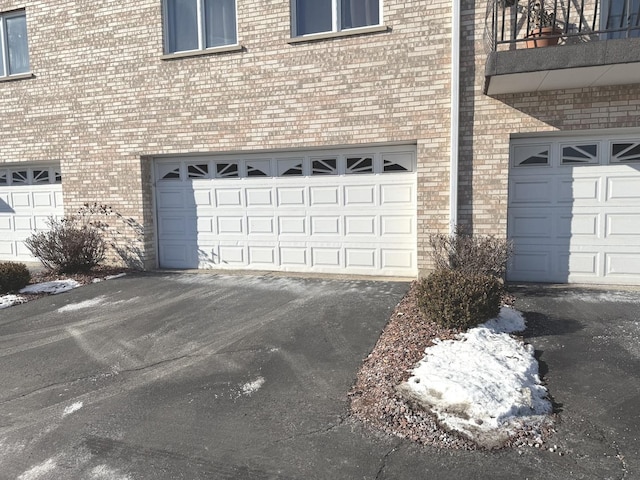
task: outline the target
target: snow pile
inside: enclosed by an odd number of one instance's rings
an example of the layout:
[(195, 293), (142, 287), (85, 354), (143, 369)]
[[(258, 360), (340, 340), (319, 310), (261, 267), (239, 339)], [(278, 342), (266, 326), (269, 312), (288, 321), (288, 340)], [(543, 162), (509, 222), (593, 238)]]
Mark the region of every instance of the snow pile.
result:
[(53, 294), (59, 294), (81, 286), (81, 284), (74, 280), (71, 279), (67, 280), (58, 280), (47, 282), (30, 285), (20, 290), (20, 293), (27, 294), (38, 294), (42, 293)]
[(489, 448), (500, 446), (517, 427), (525, 423), (537, 423), (542, 421), (546, 415), (552, 412), (552, 406), (546, 397), (547, 392), (540, 382), (537, 363), (532, 346), (512, 337), (509, 333), (524, 330), (525, 324), (522, 315), (514, 309), (503, 307), (498, 317), (459, 335), (457, 340), (440, 341), (425, 351), (426, 355), (412, 372), (412, 376), (398, 390), (409, 399), (432, 411), (443, 426), (461, 433), (482, 446)]
[(65, 408), (63, 413), (63, 417), (75, 412), (83, 407), (83, 402), (76, 402), (71, 405)]
[(242, 386), (242, 394), (247, 395), (251, 395), (257, 391), (264, 385), (265, 381), (264, 377), (259, 377), (255, 380), (247, 383)]
[(28, 300), (25, 298), (17, 295), (11, 294), (4, 295), (0, 295), (0, 309), (7, 308), (17, 304), (25, 303)]

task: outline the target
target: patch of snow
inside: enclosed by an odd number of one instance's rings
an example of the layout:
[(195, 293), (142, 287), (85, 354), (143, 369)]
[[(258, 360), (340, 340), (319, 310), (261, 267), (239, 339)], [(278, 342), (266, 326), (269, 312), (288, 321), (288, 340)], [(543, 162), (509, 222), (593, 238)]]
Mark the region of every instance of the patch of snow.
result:
[(28, 294), (38, 294), (42, 293), (53, 294), (59, 294), (81, 286), (81, 284), (74, 280), (70, 279), (66, 280), (58, 280), (47, 282), (30, 285), (20, 290), (19, 293)]
[(51, 458), (44, 462), (29, 469), (19, 476), (17, 480), (36, 480), (55, 469), (57, 465), (53, 458)]
[(123, 277), (127, 275), (126, 273), (119, 273), (121, 274), (117, 274), (108, 276), (105, 277), (105, 280), (110, 280), (119, 278)]
[(92, 283), (99, 283), (103, 281), (103, 279), (101, 278), (94, 278), (92, 281)]
[(0, 309), (7, 308), (17, 304), (26, 303), (27, 299), (18, 295), (10, 294), (0, 295)]
[(63, 413), (63, 417), (68, 415), (77, 411), (83, 407), (83, 402), (76, 402), (71, 405), (65, 408), (64, 412)]
[(247, 395), (251, 395), (257, 391), (264, 385), (265, 381), (264, 377), (258, 377), (257, 379), (251, 382), (245, 383), (247, 384), (242, 385), (241, 390), (242, 390), (242, 394)]
[(100, 305), (105, 300), (106, 296), (100, 296), (95, 298), (76, 303), (69, 304), (59, 308), (56, 310), (60, 313), (79, 310), (94, 307)]
[(433, 412), (444, 426), (462, 433), (478, 443), (487, 447), (497, 446), (505, 440), (510, 432), (519, 424), (541, 422), (552, 410), (545, 387), (541, 385), (533, 347), (525, 344), (505, 332), (524, 330), (524, 319), (520, 313), (508, 307), (502, 307), (499, 317), (459, 335), (457, 340), (440, 341), (425, 350), (425, 355), (413, 370), (411, 378), (400, 387), (401, 392)]
[(524, 331), (526, 327), (526, 323), (524, 317), (521, 312), (513, 308), (503, 306), (500, 310), (498, 317), (489, 320), (481, 325), (496, 333), (512, 333)]
[(117, 470), (111, 468), (106, 465), (100, 465), (93, 468), (91, 472), (91, 480), (130, 480), (130, 476), (120, 474)]

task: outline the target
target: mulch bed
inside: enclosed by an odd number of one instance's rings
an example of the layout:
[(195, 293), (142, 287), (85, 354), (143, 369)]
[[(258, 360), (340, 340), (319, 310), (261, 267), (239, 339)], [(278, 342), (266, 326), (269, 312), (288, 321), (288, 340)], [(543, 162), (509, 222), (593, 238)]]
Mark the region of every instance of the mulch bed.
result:
[[(446, 340), (455, 338), (458, 331), (442, 327), (426, 319), (418, 309), (416, 296), (417, 282), (413, 282), (409, 291), (397, 306), (373, 350), (364, 361), (358, 373), (356, 382), (349, 394), (352, 415), (371, 428), (380, 430), (396, 436), (409, 439), (420, 444), (444, 448), (475, 450), (479, 448), (474, 442), (441, 428), (432, 413), (411, 404), (396, 392), (396, 387), (410, 377), (410, 371), (424, 355), (425, 349), (433, 344), (434, 339)], [(533, 427), (518, 432), (507, 442), (506, 447), (536, 446), (540, 448), (544, 447), (544, 439), (552, 433), (552, 428)]]

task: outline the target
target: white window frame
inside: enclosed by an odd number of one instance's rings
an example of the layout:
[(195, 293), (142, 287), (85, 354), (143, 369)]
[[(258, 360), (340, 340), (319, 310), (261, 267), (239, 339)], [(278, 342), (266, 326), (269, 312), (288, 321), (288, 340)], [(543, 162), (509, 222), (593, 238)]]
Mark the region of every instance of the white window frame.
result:
[(331, 0), (332, 18), (332, 30), (321, 32), (316, 32), (308, 34), (298, 34), (297, 7), (297, 0), (290, 0), (291, 10), (292, 37), (308, 37), (326, 34), (328, 33), (349, 32), (353, 32), (355, 33), (360, 30), (370, 29), (372, 27), (379, 27), (383, 25), (383, 0), (378, 1), (379, 22), (377, 24), (351, 28), (343, 28), (342, 23), (341, 12), (342, 0)]
[(237, 7), (238, 0), (234, 1), (235, 12), (234, 13), (234, 23), (236, 42), (234, 43), (211, 47), (206, 47), (206, 29), (204, 7), (205, 0), (197, 0), (197, 15), (198, 37), (198, 48), (191, 50), (182, 50), (170, 51), (170, 44), (169, 25), (170, 25), (168, 0), (163, 0), (163, 9), (164, 49), (165, 55), (178, 55), (186, 53), (193, 53), (208, 52), (225, 51), (239, 46), (238, 35), (238, 5)]
[[(0, 78), (15, 77), (23, 76), (29, 72), (11, 73), (9, 71), (9, 53), (6, 24), (6, 18), (24, 17), (26, 22), (26, 10), (22, 9), (23, 10), (18, 10), (0, 13), (0, 54), (2, 57), (3, 64), (2, 62), (3, 69), (0, 73)], [(28, 43), (28, 36), (27, 39), (27, 55), (29, 54)]]

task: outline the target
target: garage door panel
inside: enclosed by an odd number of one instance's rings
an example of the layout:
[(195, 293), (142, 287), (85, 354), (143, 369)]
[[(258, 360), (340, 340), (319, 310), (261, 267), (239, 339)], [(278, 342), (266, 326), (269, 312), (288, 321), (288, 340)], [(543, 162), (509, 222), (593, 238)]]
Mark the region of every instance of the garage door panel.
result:
[(531, 210), (522, 210), (514, 209), (510, 214), (510, 236), (513, 238), (547, 238), (552, 236), (553, 232), (552, 228), (554, 223), (552, 215), (548, 211), (535, 213)]
[(398, 235), (405, 235), (410, 236), (414, 234), (414, 217), (410, 215), (406, 215), (388, 216), (382, 215), (380, 219), (381, 223), (381, 235), (382, 237)]
[(560, 238), (584, 237), (584, 239), (598, 237), (599, 225), (599, 214), (569, 214), (559, 216), (556, 220), (558, 236)]
[(345, 232), (347, 236), (363, 235), (366, 236), (376, 236), (376, 215), (354, 215), (352, 216), (345, 216)]
[(278, 190), (278, 206), (283, 207), (302, 207), (306, 206), (305, 201), (305, 187), (279, 187)]
[(377, 269), (376, 260), (376, 249), (372, 248), (345, 248), (345, 253), (346, 267), (356, 268)]
[(11, 196), (11, 204), (14, 210), (21, 208), (28, 207), (32, 207), (32, 202), (31, 198), (32, 196), (31, 192), (14, 192)]
[(609, 176), (607, 179), (607, 195), (606, 197), (608, 202), (636, 200), (636, 201), (640, 201), (640, 175), (637, 170), (629, 169), (629, 176)]
[(304, 247), (280, 247), (279, 251), (280, 257), (281, 265), (285, 267), (303, 267), (307, 265), (307, 249)]
[(185, 192), (181, 190), (161, 190), (157, 192), (157, 204), (159, 208), (166, 209), (183, 209), (185, 206)]
[(244, 216), (218, 216), (216, 226), (217, 224), (217, 233), (222, 236), (229, 235), (240, 235), (244, 233)]
[(5, 217), (0, 217), (0, 233), (2, 233), (4, 238), (5, 237), (9, 234), (4, 232), (9, 232), (13, 230), (12, 223), (11, 221), (12, 217), (7, 216)]
[(553, 179), (547, 176), (542, 177), (529, 177), (514, 179), (511, 185), (510, 193), (510, 200), (513, 205), (523, 204), (528, 205), (535, 203), (541, 203), (546, 204), (550, 203), (553, 196)]
[(340, 216), (313, 216), (310, 218), (311, 224), (311, 235), (324, 235), (337, 236), (341, 234), (340, 229)]
[(345, 203), (346, 206), (375, 206), (375, 197), (376, 185), (353, 185), (344, 187)]
[(53, 196), (53, 192), (46, 191), (48, 192), (33, 192), (33, 204), (35, 208), (42, 208), (40, 207), (49, 208), (53, 208), (55, 204)]
[(218, 208), (225, 207), (242, 207), (242, 193), (240, 188), (232, 188), (228, 189), (215, 189), (216, 205)]
[(413, 206), (414, 192), (414, 187), (410, 184), (394, 184), (390, 185), (381, 185), (381, 206), (391, 206), (396, 207), (402, 205), (409, 207)]
[(599, 268), (600, 261), (598, 252), (571, 252), (571, 254), (559, 254), (558, 259), (558, 265), (568, 265), (567, 274), (576, 275), (596, 277), (600, 275)]
[(640, 212), (636, 213), (622, 213), (606, 214), (606, 233), (607, 237), (637, 237), (629, 239), (637, 244), (640, 244)]
[(552, 273), (550, 269), (552, 254), (550, 251), (530, 250), (520, 250), (515, 248), (510, 263), (510, 267), (508, 277), (509, 280), (520, 281), (542, 281), (549, 277)]
[(14, 218), (14, 227), (15, 231), (20, 232), (31, 232), (34, 227), (33, 222), (33, 218), (30, 216), (19, 216), (17, 214)]
[(310, 187), (310, 196), (311, 206), (339, 206), (339, 191), (337, 186), (333, 187)]
[(37, 215), (33, 217), (34, 230), (39, 231), (44, 231), (49, 230), (50, 226), (50, 220), (51, 216), (49, 215), (43, 216), (45, 215)]
[(237, 266), (241, 266), (245, 265), (246, 254), (244, 246), (226, 245), (219, 245), (218, 252), (219, 262), (226, 265)]
[(249, 235), (274, 235), (276, 234), (274, 226), (274, 218), (271, 216), (247, 216), (248, 232)]
[(413, 258), (414, 252), (409, 250), (393, 249), (383, 249), (381, 251), (381, 268), (389, 268), (410, 269), (413, 263)]
[(337, 268), (341, 266), (341, 248), (330, 248), (314, 247), (311, 249), (312, 261), (312, 266), (322, 266), (335, 267)]
[(606, 254), (605, 266), (607, 275), (615, 278), (620, 277), (631, 277), (640, 281), (640, 253), (636, 252), (631, 253), (614, 253)]
[(558, 203), (584, 204), (583, 203), (589, 204), (598, 203), (600, 196), (600, 188), (601, 182), (599, 178), (578, 178), (558, 179), (559, 190), (557, 198)]
[(285, 236), (289, 236), (293, 235), (298, 236), (303, 235), (307, 235), (308, 232), (307, 227), (307, 217), (303, 216), (280, 216), (278, 219), (278, 223), (279, 227), (278, 231), (279, 235)]
[(3, 257), (8, 259), (15, 256), (14, 247), (14, 242), (2, 240), (0, 240), (0, 253)]
[(276, 266), (276, 250), (275, 246), (249, 246), (248, 249), (249, 261), (250, 265), (263, 266), (267, 267), (272, 267)]
[(212, 197), (210, 190), (206, 189), (206, 190), (199, 189), (193, 191), (193, 203), (198, 207), (209, 207), (213, 206)]
[[(247, 155), (238, 156), (238, 177), (233, 179), (216, 178), (212, 168), (197, 181), (197, 191), (209, 192), (215, 207), (200, 199), (188, 205), (190, 198), (206, 198), (193, 190), (196, 183), (185, 177), (190, 159), (182, 160), (178, 168), (174, 159), (171, 171), (180, 173), (157, 181), (156, 185), (160, 266), (179, 267), (182, 260), (189, 269), (195, 262), (201, 268), (249, 268), (274, 270), (414, 276), (417, 272), (416, 243), (416, 176), (414, 171), (385, 173), (381, 170), (373, 172), (373, 165), (382, 170), (382, 153), (378, 155), (366, 172), (345, 169), (348, 155), (338, 152), (330, 155), (298, 154), (287, 163), (286, 152), (267, 161), (264, 155), (259, 159), (273, 176), (257, 175), (250, 176), (252, 157)], [(195, 241), (182, 231), (188, 226), (175, 225), (169, 230), (164, 220), (187, 216), (197, 218)], [(322, 175), (312, 168), (312, 159), (322, 158), (336, 158), (336, 171), (342, 174)], [(181, 191), (186, 196), (179, 209), (172, 205), (172, 198), (163, 197), (163, 193)], [(410, 168), (416, 153), (402, 153), (406, 168)], [(160, 174), (168, 160), (157, 160), (156, 174)], [(181, 241), (184, 251), (171, 253)], [(390, 147), (393, 151), (416, 147)]]
[(266, 187), (262, 188), (252, 188), (248, 187), (246, 190), (246, 201), (247, 207), (272, 207), (276, 205), (274, 205), (272, 188)]

